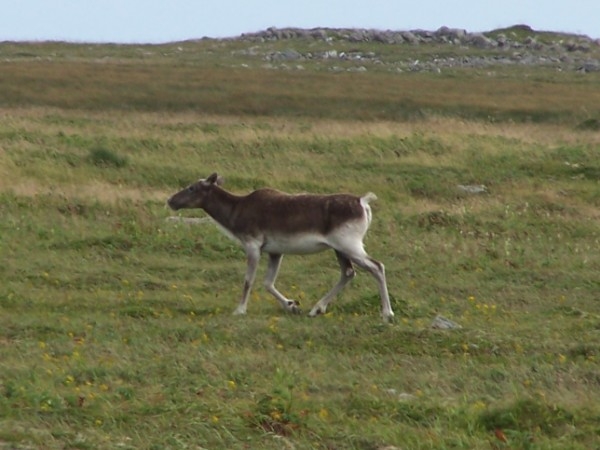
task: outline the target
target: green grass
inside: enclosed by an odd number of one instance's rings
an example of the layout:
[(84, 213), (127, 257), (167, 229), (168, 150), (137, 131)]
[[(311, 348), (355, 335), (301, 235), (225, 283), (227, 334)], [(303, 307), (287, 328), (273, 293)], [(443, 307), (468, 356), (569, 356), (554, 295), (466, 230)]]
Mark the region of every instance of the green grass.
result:
[[(399, 78), (411, 85), (410, 95), (428, 103), (436, 86), (445, 86), (436, 107), (404, 121), (377, 112), (399, 79), (383, 74), (366, 74), (363, 79), (316, 72), (293, 76), (298, 83), (283, 96), (266, 97), (263, 116), (247, 105), (247, 92), (233, 80), (250, 76), (249, 92), (264, 93), (269, 82), (280, 90), (271, 72), (236, 72), (207, 84), (215, 88), (185, 97), (180, 82), (191, 70), (189, 60), (172, 69), (157, 56), (151, 65), (132, 56), (121, 77), (115, 78), (121, 63), (94, 71), (85, 54), (132, 51), (124, 47), (62, 47), (55, 43), (54, 53), (79, 51), (83, 66), (33, 62), (24, 56), (2, 75), (15, 95), (3, 91), (0, 146), (0, 448), (32, 449), (161, 448), (381, 449), (390, 446), (415, 449), (474, 448), (588, 449), (599, 446), (600, 346), (598, 188), (597, 134), (585, 117), (599, 94), (596, 84), (556, 76), (552, 90), (534, 89), (528, 94), (542, 120), (511, 120), (511, 92), (526, 91), (529, 81), (515, 78), (500, 86), (508, 98), (493, 92), (482, 78), (432, 80), (428, 75)], [(190, 225), (166, 223), (165, 199), (181, 187), (216, 170), (225, 177), (227, 187), (239, 193), (267, 185), (288, 191), (377, 193), (374, 220), (366, 241), (368, 252), (385, 263), (396, 321), (385, 325), (380, 318), (376, 283), (362, 271), (323, 317), (287, 316), (261, 287), (263, 265), (245, 317), (231, 316), (241, 292), (245, 260), (242, 250), (210, 224)], [(285, 258), (277, 285), (307, 311), (336, 282), (338, 271), (333, 253)], [(464, 111), (491, 104), (504, 112), (505, 121), (466, 120)], [(438, 313), (463, 325), (460, 330), (442, 331), (429, 328)], [(486, 194), (469, 196), (457, 189), (457, 184), (486, 184)], [(75, 84), (64, 81), (87, 64), (92, 79)], [(475, 95), (466, 95), (463, 109), (455, 100), (471, 82)], [(587, 113), (572, 113), (586, 90)], [(206, 74), (227, 74), (225, 70), (207, 67)], [(356, 82), (366, 90), (350, 91), (347, 84)], [(50, 51), (32, 44), (29, 53)], [(129, 86), (112, 94), (114, 85)], [(500, 430), (508, 442), (495, 437)]]

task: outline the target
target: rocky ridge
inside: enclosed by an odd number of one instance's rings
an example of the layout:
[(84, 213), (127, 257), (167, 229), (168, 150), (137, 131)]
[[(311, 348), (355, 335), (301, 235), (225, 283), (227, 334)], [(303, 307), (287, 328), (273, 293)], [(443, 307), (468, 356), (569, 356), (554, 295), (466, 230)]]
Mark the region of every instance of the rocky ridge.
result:
[[(502, 65), (532, 65), (552, 67), (561, 70), (575, 70), (583, 73), (600, 72), (600, 39), (593, 39), (587, 36), (555, 33), (537, 32), (525, 25), (520, 25), (487, 33), (471, 33), (462, 29), (443, 27), (435, 31), (420, 30), (400, 31), (360, 29), (340, 29), (320, 28), (310, 29), (288, 28), (271, 28), (254, 33), (243, 34), (235, 39), (257, 45), (242, 52), (248, 55), (261, 55), (264, 60), (271, 63), (300, 62), (304, 60), (326, 60), (354, 61), (361, 64), (350, 68), (332, 66), (331, 70), (367, 71), (370, 64), (389, 65), (398, 71), (440, 71), (447, 68), (466, 67), (484, 68)], [(384, 45), (409, 45), (416, 46), (432, 44), (474, 50), (460, 56), (440, 55), (421, 60), (407, 59), (390, 62), (379, 57), (375, 51), (342, 51), (335, 48), (336, 43), (376, 43)], [(328, 43), (330, 48), (326, 50), (303, 52), (293, 48), (293, 43), (298, 40)], [(282, 51), (271, 51), (261, 54), (259, 44), (274, 41), (290, 41), (290, 48)]]

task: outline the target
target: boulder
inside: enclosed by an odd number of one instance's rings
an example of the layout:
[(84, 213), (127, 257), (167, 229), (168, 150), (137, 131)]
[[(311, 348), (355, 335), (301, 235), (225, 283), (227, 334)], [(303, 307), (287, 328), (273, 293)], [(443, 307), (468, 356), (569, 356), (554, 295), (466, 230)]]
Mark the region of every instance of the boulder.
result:
[(480, 48), (491, 48), (497, 45), (494, 41), (487, 37), (482, 33), (472, 33), (468, 34), (464, 40), (464, 42), (475, 47)]

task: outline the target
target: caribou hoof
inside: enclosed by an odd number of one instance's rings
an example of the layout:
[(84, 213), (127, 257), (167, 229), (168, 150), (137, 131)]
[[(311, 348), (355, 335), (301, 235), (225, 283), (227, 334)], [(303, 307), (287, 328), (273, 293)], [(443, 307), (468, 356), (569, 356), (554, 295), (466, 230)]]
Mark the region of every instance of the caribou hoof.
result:
[(390, 311), (391, 312), (385, 313), (382, 314), (382, 318), (384, 323), (390, 323), (388, 324), (394, 323), (394, 313)]
[(319, 306), (320, 307), (315, 307), (310, 311), (309, 316), (310, 317), (316, 317), (320, 315), (322, 315), (326, 313), (326, 309), (323, 308)]
[(246, 313), (246, 308), (239, 307), (235, 309), (232, 314), (235, 315), (245, 315)]
[(299, 301), (289, 300), (288, 299), (286, 308), (290, 313), (295, 314), (301, 314), (301, 311)]

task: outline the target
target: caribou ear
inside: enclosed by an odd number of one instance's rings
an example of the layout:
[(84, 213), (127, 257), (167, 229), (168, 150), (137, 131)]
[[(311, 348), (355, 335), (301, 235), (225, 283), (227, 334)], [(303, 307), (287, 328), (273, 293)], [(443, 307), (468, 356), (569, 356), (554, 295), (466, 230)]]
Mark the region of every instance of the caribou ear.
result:
[(208, 184), (215, 184), (215, 183), (219, 184), (218, 182), (220, 178), (216, 172), (212, 174), (204, 181)]

